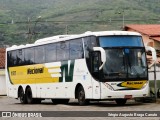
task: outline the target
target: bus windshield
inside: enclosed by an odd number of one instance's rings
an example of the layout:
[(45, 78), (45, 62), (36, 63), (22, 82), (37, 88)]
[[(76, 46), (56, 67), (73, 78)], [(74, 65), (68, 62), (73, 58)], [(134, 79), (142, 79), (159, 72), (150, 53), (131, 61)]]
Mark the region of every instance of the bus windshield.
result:
[(99, 42), (101, 47), (143, 47), (143, 43), (142, 38), (141, 36), (124, 35), (119, 36), (117, 35), (115, 36), (109, 36), (99, 37)]
[[(119, 38), (121, 37), (115, 37), (110, 39), (109, 42), (107, 41), (108, 37), (101, 39), (100, 40), (100, 45), (105, 49), (106, 55), (106, 62), (103, 68), (103, 79), (108, 80), (117, 79), (117, 80), (122, 78), (124, 80), (129, 78), (132, 79), (145, 79), (147, 76), (147, 67), (145, 51), (144, 47), (142, 47), (143, 45), (141, 40), (140, 37), (131, 37), (131, 41), (128, 37), (128, 42), (126, 36), (121, 39)], [(114, 42), (111, 43), (111, 39)], [(111, 44), (112, 44), (112, 48), (111, 45)], [(118, 42), (119, 41), (121, 42)], [(110, 44), (107, 44), (108, 43)]]

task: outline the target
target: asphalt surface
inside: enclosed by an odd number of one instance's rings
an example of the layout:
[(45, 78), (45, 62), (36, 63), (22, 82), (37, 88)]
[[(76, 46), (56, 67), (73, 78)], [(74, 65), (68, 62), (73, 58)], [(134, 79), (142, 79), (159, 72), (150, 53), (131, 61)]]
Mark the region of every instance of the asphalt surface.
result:
[[(52, 118), (50, 117), (43, 117), (43, 115), (49, 115), (53, 117), (54, 115), (54, 120), (71, 120), (69, 119), (74, 120), (76, 119), (81, 120), (87, 119), (88, 120), (135, 120), (160, 120), (160, 117), (154, 117), (156, 116), (150, 117), (146, 116), (148, 117), (142, 115), (142, 117), (124, 117), (114, 117), (114, 113), (116, 112), (121, 113), (125, 112), (127, 116), (131, 110), (131, 114), (134, 113), (140, 114), (142, 110), (143, 111), (149, 113), (147, 112), (159, 111), (157, 114), (160, 114), (160, 106), (160, 102), (152, 103), (146, 103), (136, 102), (133, 100), (129, 100), (126, 105), (122, 106), (118, 106), (114, 101), (100, 101), (102, 102), (95, 101), (86, 106), (79, 106), (77, 100), (70, 100), (70, 101), (67, 105), (61, 104), (54, 105), (51, 101), (50, 99), (45, 100), (40, 104), (22, 104), (17, 100), (13, 98), (10, 98), (6, 96), (0, 96), (0, 110), (2, 115), (2, 112), (18, 112), (20, 115), (18, 118), (15, 113), (12, 117), (13, 118), (7, 117), (1, 117), (0, 119), (7, 120), (11, 119), (16, 120), (22, 119), (23, 118), (19, 118), (25, 116), (21, 116), (21, 114), (26, 112), (33, 113), (37, 113), (37, 119), (36, 117), (32, 118), (33, 116), (26, 113), (27, 115), (23, 120), (33, 119), (36, 120), (41, 120), (46, 119), (50, 120)], [(39, 112), (42, 114), (42, 118), (39, 117), (37, 112)], [(102, 114), (106, 114), (111, 116), (109, 117)], [(84, 111), (88, 111), (88, 113), (85, 117), (86, 112)], [(55, 114), (59, 114), (56, 117)], [(101, 114), (100, 115), (100, 116), (97, 115)]]

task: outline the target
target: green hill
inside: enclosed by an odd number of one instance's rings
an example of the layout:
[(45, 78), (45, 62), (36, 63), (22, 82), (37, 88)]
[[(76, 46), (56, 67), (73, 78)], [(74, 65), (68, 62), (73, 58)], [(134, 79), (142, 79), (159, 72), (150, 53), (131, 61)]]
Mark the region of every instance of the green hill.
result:
[[(160, 0), (100, 0), (86, 0), (88, 1), (80, 0), (0, 0), (0, 45), (5, 44), (23, 44), (35, 41), (36, 39), (55, 35), (62, 34), (73, 34), (82, 33), (86, 31), (112, 30), (118, 30), (122, 28), (123, 18), (124, 15), (124, 24), (159, 24)], [(41, 19), (37, 19), (38, 16), (41, 16)]]

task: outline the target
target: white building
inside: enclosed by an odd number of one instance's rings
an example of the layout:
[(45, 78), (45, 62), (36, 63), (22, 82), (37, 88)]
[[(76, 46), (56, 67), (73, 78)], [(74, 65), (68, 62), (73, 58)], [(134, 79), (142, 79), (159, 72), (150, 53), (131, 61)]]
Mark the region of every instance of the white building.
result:
[(0, 48), (0, 95), (6, 95), (6, 86), (5, 73), (5, 49), (4, 48)]
[(0, 69), (0, 95), (6, 95), (6, 87), (5, 74), (5, 70), (4, 69)]

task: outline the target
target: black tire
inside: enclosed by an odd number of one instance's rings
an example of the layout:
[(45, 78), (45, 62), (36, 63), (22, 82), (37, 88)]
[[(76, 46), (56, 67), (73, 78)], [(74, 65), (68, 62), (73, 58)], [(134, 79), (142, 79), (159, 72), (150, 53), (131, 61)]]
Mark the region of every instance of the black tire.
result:
[(81, 105), (81, 106), (89, 104), (89, 100), (85, 99), (85, 92), (82, 86), (81, 85), (78, 89), (78, 94), (77, 92), (78, 96), (77, 94), (79, 105)]
[(69, 100), (70, 99), (51, 99), (54, 105), (55, 104), (68, 104)]
[(34, 99), (32, 97), (32, 91), (30, 87), (29, 86), (26, 90), (26, 100), (28, 104), (30, 104), (34, 103)]
[(126, 104), (127, 100), (128, 99), (117, 99), (115, 100), (118, 106), (119, 104), (121, 106)]
[(157, 98), (160, 98), (160, 89), (158, 89), (157, 92)]
[(25, 104), (27, 103), (26, 98), (24, 92), (22, 88), (20, 88), (20, 90), (18, 92), (18, 96), (20, 100), (20, 103)]

